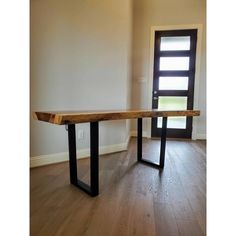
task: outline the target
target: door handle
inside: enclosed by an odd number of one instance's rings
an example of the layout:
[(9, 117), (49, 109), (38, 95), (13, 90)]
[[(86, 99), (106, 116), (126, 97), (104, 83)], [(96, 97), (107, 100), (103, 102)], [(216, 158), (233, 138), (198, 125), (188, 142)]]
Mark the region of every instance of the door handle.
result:
[(158, 100), (158, 97), (153, 97), (153, 100)]

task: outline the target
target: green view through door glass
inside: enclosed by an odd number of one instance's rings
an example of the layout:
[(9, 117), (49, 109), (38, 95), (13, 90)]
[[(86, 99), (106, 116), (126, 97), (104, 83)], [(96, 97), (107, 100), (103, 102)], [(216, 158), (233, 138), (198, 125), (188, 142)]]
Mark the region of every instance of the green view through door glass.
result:
[(161, 41), (160, 48), (161, 51), (167, 51), (176, 50), (174, 51), (181, 50), (190, 50), (190, 36), (177, 36), (175, 37), (161, 37)]
[(169, 71), (170, 70), (178, 70), (176, 71), (182, 70), (186, 71), (189, 70), (189, 57), (160, 57), (160, 69), (161, 71), (165, 70)]
[(159, 77), (159, 90), (188, 90), (188, 77)]
[[(187, 108), (187, 97), (166, 96), (165, 96), (160, 96), (158, 100), (158, 110), (186, 110)], [(168, 117), (167, 128), (180, 129), (186, 129), (186, 117)], [(160, 116), (157, 120), (157, 127), (160, 128), (162, 127), (162, 119)]]

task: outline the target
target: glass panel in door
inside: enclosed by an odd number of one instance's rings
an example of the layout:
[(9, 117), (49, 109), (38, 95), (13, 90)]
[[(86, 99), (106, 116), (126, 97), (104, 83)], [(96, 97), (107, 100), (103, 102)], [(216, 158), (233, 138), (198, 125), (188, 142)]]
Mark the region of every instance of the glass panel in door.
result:
[(160, 57), (160, 68), (161, 72), (163, 70), (169, 71), (178, 70), (178, 71), (182, 70), (186, 71), (189, 70), (189, 57)]
[(159, 90), (188, 90), (188, 77), (164, 77), (160, 76), (159, 79)]
[[(187, 97), (176, 97), (174, 96), (170, 97), (160, 96), (158, 102), (158, 110), (186, 110), (187, 108)], [(180, 129), (186, 129), (186, 117), (169, 117), (168, 120), (167, 124), (167, 128)], [(157, 120), (157, 127), (160, 128), (162, 127), (162, 119), (160, 116)]]

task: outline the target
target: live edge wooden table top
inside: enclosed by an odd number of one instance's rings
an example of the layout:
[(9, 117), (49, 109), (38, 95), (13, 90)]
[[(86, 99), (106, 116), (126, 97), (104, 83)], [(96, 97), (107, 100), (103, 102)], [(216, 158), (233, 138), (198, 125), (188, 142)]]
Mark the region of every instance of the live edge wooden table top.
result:
[(34, 119), (51, 123), (61, 125), (77, 123), (92, 122), (111, 120), (130, 119), (150, 117), (158, 117), (181, 116), (200, 116), (200, 110), (181, 110), (161, 111), (157, 110), (153, 109), (154, 110), (124, 110), (102, 111), (52, 111), (38, 112), (34, 112), (33, 115)]
[[(52, 124), (65, 125), (68, 132), (70, 179), (70, 183), (75, 186), (94, 197), (99, 194), (99, 122), (108, 120), (137, 119), (137, 161), (158, 168), (163, 169), (164, 167), (166, 142), (167, 122), (168, 117), (179, 116), (200, 116), (200, 110), (176, 110), (162, 111), (153, 109), (155, 110), (124, 110), (102, 111), (56, 111), (34, 112), (33, 115), (34, 119), (41, 121), (52, 123)], [(142, 158), (142, 118), (147, 118), (149, 117), (153, 118), (156, 117), (163, 117), (162, 121), (160, 153), (159, 163)], [(89, 185), (78, 179), (77, 172), (77, 162), (76, 133), (75, 125), (78, 123), (84, 123), (86, 122), (90, 122), (90, 185)]]

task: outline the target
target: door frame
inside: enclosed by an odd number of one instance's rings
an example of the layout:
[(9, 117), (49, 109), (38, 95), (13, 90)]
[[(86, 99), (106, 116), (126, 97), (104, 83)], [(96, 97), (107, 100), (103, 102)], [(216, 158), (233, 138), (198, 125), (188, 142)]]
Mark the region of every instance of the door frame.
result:
[[(194, 105), (193, 109), (199, 109), (199, 105), (198, 101), (199, 97), (199, 93), (200, 73), (200, 65), (201, 63), (200, 59), (202, 43), (202, 31), (203, 25), (201, 24), (192, 24), (188, 25), (178, 25), (156, 26), (152, 26), (151, 28), (150, 45), (150, 52), (149, 67), (148, 90), (148, 108), (152, 110), (152, 105), (153, 85), (153, 81), (154, 59), (155, 37), (155, 31), (175, 30), (196, 29), (199, 31), (197, 32), (198, 36), (196, 48), (196, 59), (195, 72), (194, 93), (194, 100), (193, 98)], [(196, 119), (193, 119), (192, 130), (192, 138), (194, 141), (197, 137), (197, 124)], [(147, 119), (147, 137), (151, 139), (151, 119)]]

